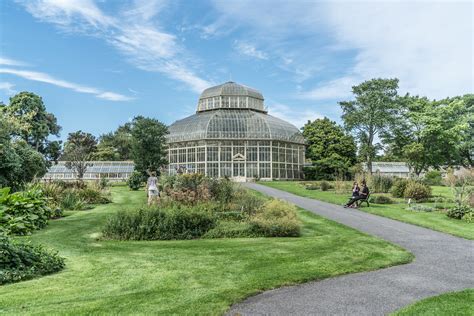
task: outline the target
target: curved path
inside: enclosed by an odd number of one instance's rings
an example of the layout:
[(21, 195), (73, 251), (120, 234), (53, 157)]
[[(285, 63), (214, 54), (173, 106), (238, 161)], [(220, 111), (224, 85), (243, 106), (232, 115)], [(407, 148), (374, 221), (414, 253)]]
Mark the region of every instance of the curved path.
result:
[(385, 315), (407, 305), (424, 298), (447, 292), (461, 290), (467, 288), (474, 288), (474, 242), (435, 231), (352, 209), (345, 209), (340, 206), (294, 195), (283, 191), (248, 182), (247, 187), (257, 190), (270, 196), (286, 200), (314, 213), (399, 245), (416, 255), (414, 261), (408, 264), (375, 271), (352, 274), (268, 291), (252, 297), (231, 307), (227, 315), (381, 315)]

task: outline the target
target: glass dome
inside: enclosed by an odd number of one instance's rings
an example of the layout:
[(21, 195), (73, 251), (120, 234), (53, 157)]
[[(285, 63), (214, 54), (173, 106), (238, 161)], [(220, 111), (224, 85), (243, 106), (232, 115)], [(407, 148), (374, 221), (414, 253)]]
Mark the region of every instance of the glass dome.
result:
[(206, 89), (201, 94), (199, 99), (197, 111), (199, 112), (223, 108), (252, 109), (257, 111), (266, 112), (263, 102), (264, 100), (263, 95), (258, 91), (252, 88), (241, 85), (231, 81), (226, 83)]
[(167, 174), (184, 173), (201, 173), (211, 177), (229, 177), (237, 181), (246, 181), (250, 179), (301, 179), (303, 175), (302, 169), (305, 157), (305, 143), (302, 133), (292, 124), (268, 114), (264, 106), (262, 94), (257, 90), (233, 82), (229, 82), (204, 90), (200, 96), (196, 113), (170, 125), (167, 137), (168, 147), (168, 161)]

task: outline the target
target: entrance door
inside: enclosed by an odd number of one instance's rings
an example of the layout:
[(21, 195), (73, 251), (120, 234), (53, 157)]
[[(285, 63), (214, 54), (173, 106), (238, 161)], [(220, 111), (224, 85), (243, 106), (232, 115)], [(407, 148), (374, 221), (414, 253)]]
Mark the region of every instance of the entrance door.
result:
[(243, 162), (234, 162), (233, 165), (233, 177), (245, 177), (245, 163)]

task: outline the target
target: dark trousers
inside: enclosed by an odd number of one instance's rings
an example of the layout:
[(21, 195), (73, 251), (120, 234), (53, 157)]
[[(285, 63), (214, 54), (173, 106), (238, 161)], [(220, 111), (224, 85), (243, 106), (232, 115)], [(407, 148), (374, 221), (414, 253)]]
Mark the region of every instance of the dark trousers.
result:
[(351, 198), (347, 204), (346, 205), (346, 206), (350, 206), (354, 203), (359, 200), (363, 200), (367, 197), (366, 196), (360, 195), (359, 196)]

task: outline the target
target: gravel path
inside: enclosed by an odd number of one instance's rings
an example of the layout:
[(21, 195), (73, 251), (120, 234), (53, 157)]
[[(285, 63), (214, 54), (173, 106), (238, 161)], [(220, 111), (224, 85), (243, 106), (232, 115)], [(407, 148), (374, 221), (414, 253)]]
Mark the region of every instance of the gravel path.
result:
[(402, 307), (424, 298), (447, 292), (456, 291), (468, 288), (474, 288), (474, 242), (460, 238), (353, 209), (344, 209), (343, 207), (311, 199), (297, 196), (283, 191), (248, 182), (247, 187), (257, 190), (270, 196), (286, 200), (314, 213), (369, 234), (399, 245), (414, 254), (416, 258), (412, 263), (370, 272), (357, 273), (268, 291), (250, 298), (233, 306), (227, 315), (386, 315)]

